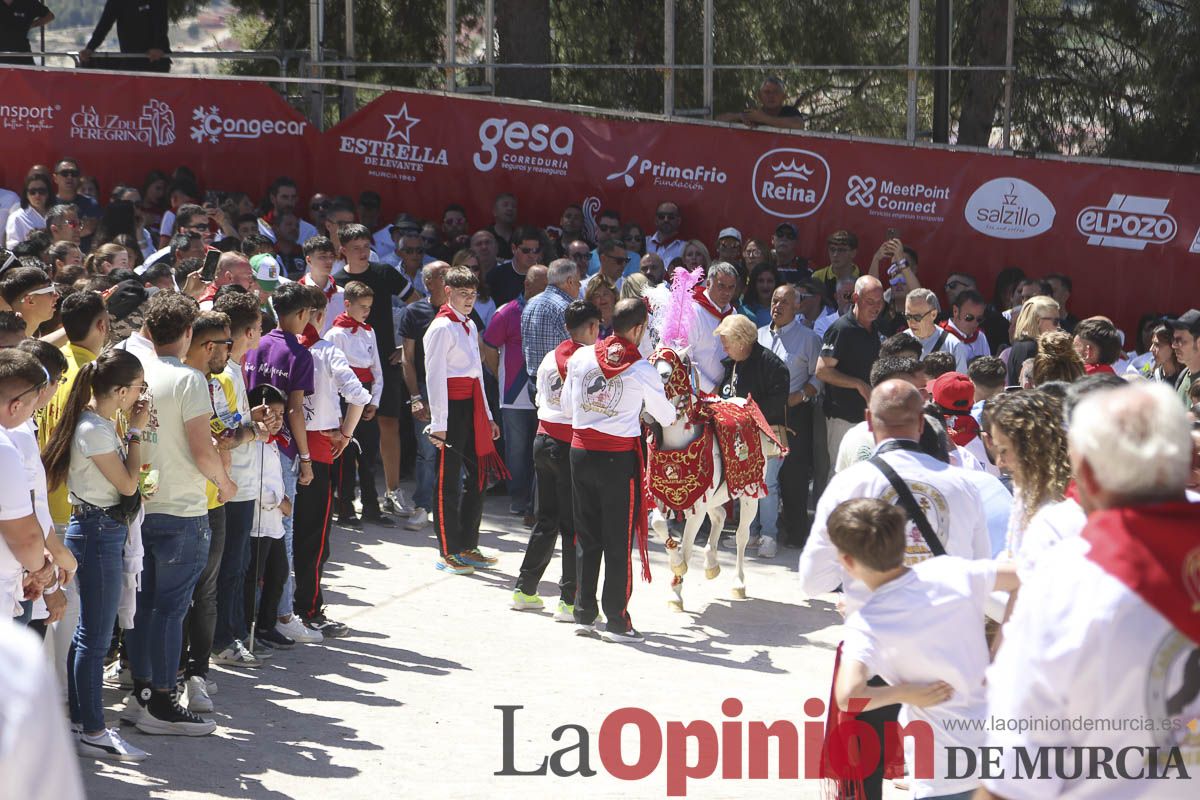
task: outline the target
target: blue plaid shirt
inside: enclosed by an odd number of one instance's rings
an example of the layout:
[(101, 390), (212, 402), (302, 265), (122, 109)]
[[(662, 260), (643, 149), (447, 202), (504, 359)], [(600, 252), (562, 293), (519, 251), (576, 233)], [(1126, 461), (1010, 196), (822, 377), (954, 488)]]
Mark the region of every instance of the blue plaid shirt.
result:
[(536, 373), (547, 353), (551, 352), (568, 337), (565, 325), (565, 310), (574, 299), (557, 286), (551, 285), (527, 302), (521, 316), (521, 337), (526, 369), (532, 380), (536, 380)]

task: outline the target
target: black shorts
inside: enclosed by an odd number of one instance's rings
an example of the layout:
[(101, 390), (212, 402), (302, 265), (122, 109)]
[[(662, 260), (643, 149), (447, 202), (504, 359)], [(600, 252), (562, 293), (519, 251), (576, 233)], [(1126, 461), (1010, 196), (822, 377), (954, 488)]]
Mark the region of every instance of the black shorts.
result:
[(400, 366), (386, 363), (381, 365), (383, 380), (383, 385), (377, 415), (393, 418), (398, 417), (405, 392), (402, 384), (403, 380), (403, 374)]

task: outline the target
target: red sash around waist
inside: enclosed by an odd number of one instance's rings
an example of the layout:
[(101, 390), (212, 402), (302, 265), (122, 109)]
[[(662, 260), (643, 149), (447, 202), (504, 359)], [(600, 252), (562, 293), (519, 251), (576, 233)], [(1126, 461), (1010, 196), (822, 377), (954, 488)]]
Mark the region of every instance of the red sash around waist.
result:
[(639, 442), (639, 437), (623, 437), (601, 432), (587, 428), (582, 429), (573, 429), (571, 443), (573, 447), (589, 450), (611, 452), (640, 451)]
[(364, 384), (370, 384), (374, 382), (374, 375), (369, 367), (351, 367), (352, 370), (356, 377)]
[(474, 451), (478, 466), (479, 488), (481, 492), (487, 485), (489, 478), (497, 480), (507, 479), (511, 476), (496, 450), (491, 436), (489, 419), (481, 380), (477, 378), (459, 377), (449, 377), (447, 381), (447, 392), (449, 400), (473, 400), (473, 425)]
[(571, 443), (573, 440), (573, 429), (570, 424), (553, 422), (540, 420), (537, 433), (544, 434), (564, 443)]

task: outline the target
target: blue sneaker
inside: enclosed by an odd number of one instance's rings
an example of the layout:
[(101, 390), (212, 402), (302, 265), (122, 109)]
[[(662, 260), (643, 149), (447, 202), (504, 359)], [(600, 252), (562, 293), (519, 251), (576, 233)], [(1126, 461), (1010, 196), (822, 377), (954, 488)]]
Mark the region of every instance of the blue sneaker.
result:
[(496, 557), (485, 555), (477, 548), (473, 548), (457, 554), (457, 558), (466, 564), (472, 567), (482, 569), (493, 567), (499, 561)]
[(436, 563), (437, 569), (460, 575), (468, 575), (474, 573), (474, 567), (466, 562), (458, 555), (450, 555), (439, 559)]

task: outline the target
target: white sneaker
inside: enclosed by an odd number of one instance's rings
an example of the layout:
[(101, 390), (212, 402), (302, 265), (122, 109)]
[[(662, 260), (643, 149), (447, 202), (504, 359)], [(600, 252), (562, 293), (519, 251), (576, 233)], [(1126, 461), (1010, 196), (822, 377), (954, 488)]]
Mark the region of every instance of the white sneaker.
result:
[(117, 684), (121, 690), (126, 690), (132, 689), (133, 685), (131, 673), (128, 667), (122, 668), (120, 659), (108, 665), (105, 670), (103, 678), (105, 682)]
[(198, 676), (192, 676), (187, 679), (184, 686), (184, 690), (181, 700), (183, 705), (190, 711), (200, 713), (208, 713), (213, 711), (213, 703), (209, 695), (205, 678)]
[(413, 511), (408, 517), (404, 527), (408, 530), (421, 530), (429, 524), (428, 517), (429, 512), (425, 508), (417, 507)]
[(218, 686), (215, 680), (210, 678), (206, 678), (206, 688), (209, 695), (215, 695), (218, 691)]
[(777, 540), (767, 537), (762, 537), (758, 549), (757, 557), (767, 559), (774, 558), (777, 554)]
[(145, 712), (145, 704), (135, 694), (131, 693), (125, 697), (125, 704), (119, 714), (119, 719), (121, 723), (132, 725), (136, 724), (142, 717)]
[(232, 644), (220, 653), (212, 657), (213, 661), (222, 665), (236, 667), (259, 667), (263, 664), (260, 659), (247, 650), (244, 644), (239, 640), (235, 639)]
[(406, 496), (401, 488), (397, 488), (386, 493), (386, 496), (390, 502), (393, 512), (398, 515), (407, 516), (411, 514), (414, 508), (412, 503)]
[(115, 729), (107, 729), (96, 737), (91, 737), (80, 734), (76, 744), (77, 751), (80, 756), (129, 762), (140, 762), (148, 756), (146, 752), (126, 742)]
[(324, 637), (320, 631), (313, 630), (302, 623), (299, 618), (294, 615), (286, 622), (276, 622), (275, 630), (299, 643), (310, 643), (314, 644), (324, 642)]

